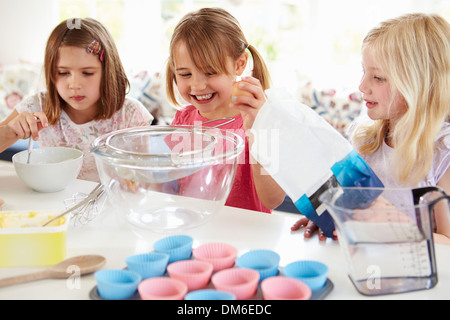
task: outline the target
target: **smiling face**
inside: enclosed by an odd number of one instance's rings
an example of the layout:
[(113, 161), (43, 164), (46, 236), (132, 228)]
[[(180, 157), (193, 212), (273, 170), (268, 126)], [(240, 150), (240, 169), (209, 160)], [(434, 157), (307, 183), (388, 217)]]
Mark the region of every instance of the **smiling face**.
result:
[(223, 117), (231, 117), (236, 116), (240, 112), (229, 107), (232, 95), (232, 88), (236, 74), (240, 74), (240, 60), (234, 62), (231, 58), (227, 58), (226, 64), (229, 74), (223, 73), (217, 73), (213, 70), (209, 71), (199, 70), (191, 58), (185, 43), (181, 42), (175, 47), (173, 59), (174, 63), (175, 80), (178, 90), (185, 101), (195, 106), (199, 111), (202, 116), (208, 119), (217, 119)]
[(364, 100), (366, 104), (368, 115), (372, 120), (389, 120), (394, 122), (406, 112), (407, 108), (407, 104), (401, 94), (392, 90), (389, 80), (385, 72), (381, 68), (373, 54), (373, 50), (369, 47), (367, 47), (363, 50), (362, 57), (362, 62), (364, 73), (360, 83), (359, 89), (363, 94)]
[(102, 76), (102, 65), (98, 56), (87, 52), (86, 49), (70, 46), (64, 46), (59, 49), (59, 53), (56, 65), (55, 86), (61, 98), (66, 102), (65, 111), (74, 122), (79, 124), (91, 121), (98, 114), (98, 108), (97, 104), (100, 97), (100, 87)]

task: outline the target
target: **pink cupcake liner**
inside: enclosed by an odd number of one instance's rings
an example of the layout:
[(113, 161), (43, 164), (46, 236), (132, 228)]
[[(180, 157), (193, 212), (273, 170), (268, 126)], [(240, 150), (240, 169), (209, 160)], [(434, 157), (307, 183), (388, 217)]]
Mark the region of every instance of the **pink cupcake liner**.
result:
[(203, 288), (209, 283), (213, 269), (212, 264), (203, 261), (191, 260), (183, 260), (181, 261), (174, 262), (168, 265), (167, 270), (168, 273), (171, 278), (180, 280), (186, 284), (189, 291)]
[(242, 268), (233, 268), (229, 269), (221, 270), (212, 276), (211, 280), (215, 288), (218, 290), (229, 292), (235, 295), (237, 300), (243, 300), (252, 298), (256, 293), (259, 280), (260, 276), (258, 272), (252, 269)]
[(225, 269), (230, 268), (234, 266), (237, 253), (237, 249), (233, 246), (223, 243), (207, 243), (200, 246), (193, 250), (193, 255), (196, 260), (208, 262), (212, 264), (214, 271), (219, 271)]
[(282, 276), (275, 276), (264, 279), (261, 284), (261, 289), (263, 296), (264, 300), (307, 300), (311, 297), (312, 293), (311, 289), (304, 283), (296, 279)]
[(142, 300), (182, 300), (187, 293), (188, 289), (185, 283), (179, 280), (167, 277), (156, 277), (143, 280), (138, 286), (138, 291), (140, 296)]

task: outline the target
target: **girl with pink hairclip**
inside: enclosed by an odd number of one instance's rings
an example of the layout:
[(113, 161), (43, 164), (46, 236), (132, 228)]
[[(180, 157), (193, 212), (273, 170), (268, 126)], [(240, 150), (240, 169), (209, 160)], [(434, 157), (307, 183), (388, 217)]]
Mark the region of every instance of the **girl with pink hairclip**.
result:
[(38, 141), (41, 147), (58, 146), (77, 148), (84, 152), (83, 165), (78, 178), (86, 180), (99, 181), (98, 175), (94, 159), (90, 152), (91, 142), (97, 137), (112, 131), (130, 127), (150, 125), (153, 117), (140, 102), (125, 96), (129, 83), (112, 37), (103, 25), (94, 19), (75, 19), (77, 23), (72, 23), (74, 19), (63, 21), (53, 30), (47, 42), (44, 65), (47, 91), (29, 97), (23, 100), (0, 126), (3, 138), (0, 144), (0, 150), (8, 147), (19, 139), (31, 138)]

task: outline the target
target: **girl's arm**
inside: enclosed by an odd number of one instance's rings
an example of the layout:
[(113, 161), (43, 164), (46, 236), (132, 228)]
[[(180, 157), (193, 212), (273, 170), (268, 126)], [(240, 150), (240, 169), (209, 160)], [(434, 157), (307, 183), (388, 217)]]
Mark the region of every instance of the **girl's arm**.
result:
[[(247, 135), (250, 150), (253, 142), (253, 137), (251, 134), (250, 130), (257, 115), (259, 110), (264, 104), (266, 100), (265, 95), (259, 80), (252, 77), (245, 77), (241, 80), (245, 82), (238, 84), (241, 90), (250, 92), (253, 96), (237, 96), (232, 98), (232, 102), (230, 106), (239, 110), (242, 116), (244, 129)], [(252, 170), (254, 182), (258, 197), (264, 206), (269, 209), (272, 210), (279, 206), (285, 199), (285, 192), (257, 161), (250, 156), (250, 162), (252, 166)]]

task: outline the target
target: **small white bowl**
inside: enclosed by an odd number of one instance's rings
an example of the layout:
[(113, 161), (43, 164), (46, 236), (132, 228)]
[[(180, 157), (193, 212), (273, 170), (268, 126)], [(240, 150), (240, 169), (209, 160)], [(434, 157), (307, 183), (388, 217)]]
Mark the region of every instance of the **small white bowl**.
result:
[(28, 186), (34, 190), (40, 192), (56, 192), (62, 190), (76, 179), (81, 169), (83, 158), (83, 152), (77, 149), (62, 147), (47, 147), (43, 148), (38, 148), (31, 151), (30, 161), (27, 165), (28, 151), (26, 150), (16, 153), (12, 158), (15, 170), (20, 179)]

